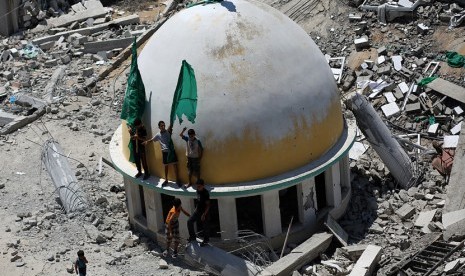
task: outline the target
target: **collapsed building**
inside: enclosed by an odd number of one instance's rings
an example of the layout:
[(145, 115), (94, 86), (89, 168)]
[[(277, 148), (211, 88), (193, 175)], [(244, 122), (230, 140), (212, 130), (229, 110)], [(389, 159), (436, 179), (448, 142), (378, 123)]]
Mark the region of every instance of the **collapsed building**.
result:
[[(158, 120), (167, 121), (182, 59), (186, 60), (195, 69), (198, 91), (197, 117), (195, 124), (184, 122), (174, 126), (173, 139), (177, 152), (180, 179), (187, 184), (186, 158), (184, 152), (185, 144), (177, 135), (184, 126), (195, 129), (205, 148), (202, 164), (202, 176), (208, 185), (212, 197), (211, 219), (212, 243), (220, 247), (237, 236), (239, 230), (248, 229), (271, 239), (276, 244), (282, 245), (289, 224), (293, 218), (289, 239), (295, 242), (302, 241), (311, 236), (318, 227), (318, 220), (329, 214), (336, 220), (343, 215), (350, 199), (351, 191), (348, 152), (355, 138), (355, 127), (343, 117), (340, 98), (334, 77), (323, 55), (313, 41), (299, 26), (277, 10), (256, 1), (233, 0), (193, 6), (177, 13), (154, 34), (138, 57), (139, 68), (146, 88), (146, 107), (142, 120), (149, 130), (149, 136), (156, 133)], [(115, 132), (110, 145), (110, 152), (113, 163), (124, 178), (130, 222), (134, 227), (163, 243), (164, 221), (174, 196), (181, 199), (185, 210), (194, 210), (195, 189), (180, 189), (173, 180), (163, 188), (163, 171), (159, 144), (146, 146), (151, 177), (146, 180), (134, 178), (137, 169), (129, 160), (129, 134), (125, 121)], [(187, 237), (186, 218), (180, 217), (180, 237)]]

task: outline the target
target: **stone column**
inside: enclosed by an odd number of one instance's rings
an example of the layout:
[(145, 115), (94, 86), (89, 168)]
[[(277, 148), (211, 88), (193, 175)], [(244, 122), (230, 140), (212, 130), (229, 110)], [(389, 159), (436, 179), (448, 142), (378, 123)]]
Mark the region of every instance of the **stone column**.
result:
[[(180, 237), (183, 238), (187, 239), (189, 236), (188, 232), (187, 223), (188, 217), (186, 216), (182, 213), (179, 218), (179, 225)], [(181, 199), (183, 209), (187, 211), (190, 214), (192, 214), (195, 208), (193, 198), (189, 197), (181, 196), (176, 196)]]
[(221, 233), (221, 237), (223, 240), (230, 239), (235, 239), (237, 236), (238, 224), (237, 215), (236, 202), (234, 197), (219, 197), (218, 200), (218, 206), (220, 225)]
[(314, 188), (315, 186), (315, 181), (314, 176), (310, 178), (305, 180), (301, 183), (297, 185), (298, 204), (299, 210), (299, 218), (300, 222), (304, 225), (313, 225), (316, 221), (316, 197)]
[(347, 154), (339, 161), (340, 166), (341, 186), (342, 187), (349, 187), (350, 189), (350, 164), (349, 155)]
[(164, 231), (164, 225), (162, 207), (161, 201), (161, 197), (160, 193), (148, 188), (144, 188), (144, 195), (146, 208), (147, 218), (147, 228), (152, 232), (156, 233), (160, 231)]
[(133, 224), (136, 222), (134, 220), (137, 215), (141, 214), (142, 210), (140, 204), (140, 198), (138, 189), (138, 185), (133, 183), (130, 179), (124, 177), (124, 183), (127, 201), (127, 205), (130, 223)]
[(328, 205), (335, 207), (339, 206), (341, 202), (341, 196), (340, 175), (339, 162), (330, 167), (325, 173), (325, 184), (327, 200)]
[(279, 204), (279, 190), (269, 191), (264, 193), (261, 200), (263, 220), (264, 232), (265, 236), (269, 237), (273, 237), (278, 235), (282, 233), (281, 222), (281, 218)]

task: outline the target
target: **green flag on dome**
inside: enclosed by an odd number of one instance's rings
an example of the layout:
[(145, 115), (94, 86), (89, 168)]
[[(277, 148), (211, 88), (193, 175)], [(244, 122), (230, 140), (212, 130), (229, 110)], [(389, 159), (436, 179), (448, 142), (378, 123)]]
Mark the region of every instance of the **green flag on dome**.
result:
[[(186, 116), (188, 121), (195, 123), (197, 103), (197, 88), (195, 76), (193, 68), (184, 60), (183, 60), (177, 84), (173, 98), (170, 119), (170, 125), (173, 125), (177, 116), (181, 124), (183, 120), (182, 115)], [(170, 139), (168, 156), (167, 157), (169, 163), (175, 160), (175, 155), (174, 144)]]
[(184, 60), (183, 60), (178, 80), (173, 99), (171, 111), (170, 122), (172, 126), (177, 116), (181, 124), (183, 120), (182, 115), (186, 116), (188, 121), (195, 123), (197, 103), (197, 88), (195, 76), (193, 68)]
[[(134, 127), (134, 123), (137, 118), (141, 118), (144, 112), (145, 106), (146, 97), (145, 92), (145, 87), (141, 77), (137, 62), (137, 52), (136, 37), (134, 40), (132, 47), (132, 58), (130, 71), (127, 83), (127, 86), (120, 117), (121, 119), (126, 120), (128, 126), (132, 128)], [(130, 156), (129, 161), (134, 162), (133, 150), (131, 138), (128, 146), (130, 150)]]
[(146, 95), (145, 94), (145, 87), (141, 77), (137, 62), (137, 49), (136, 40), (134, 37), (134, 41), (132, 47), (132, 58), (130, 71), (129, 76), (127, 82), (127, 86), (122, 108), (121, 114), (120, 118), (126, 120), (129, 126), (133, 126), (135, 119), (141, 118), (144, 112), (145, 106)]

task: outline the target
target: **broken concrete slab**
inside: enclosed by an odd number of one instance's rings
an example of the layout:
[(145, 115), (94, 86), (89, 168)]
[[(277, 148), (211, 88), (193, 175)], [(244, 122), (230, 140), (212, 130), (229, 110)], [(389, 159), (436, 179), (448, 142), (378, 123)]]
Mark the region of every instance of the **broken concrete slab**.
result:
[(405, 203), (402, 207), (395, 211), (396, 214), (403, 220), (410, 218), (415, 212), (415, 208), (409, 204)]
[(56, 69), (55, 70), (47, 84), (44, 90), (44, 95), (45, 93), (44, 99), (49, 103), (53, 102), (54, 93), (57, 82), (62, 79), (65, 74), (65, 71), (67, 67), (67, 66), (62, 65), (64, 66), (60, 66)]
[(421, 212), (415, 221), (414, 226), (417, 227), (421, 228), (428, 225), (431, 222), (435, 215), (437, 211), (437, 209), (433, 209), (433, 210)]
[(107, 51), (118, 48), (125, 48), (129, 46), (133, 42), (134, 38), (130, 37), (128, 38), (117, 39), (113, 39), (102, 41), (84, 43), (84, 47), (83, 52), (86, 53), (93, 53), (95, 54), (102, 51)]
[(362, 244), (360, 245), (354, 245), (342, 247), (341, 249), (344, 253), (350, 260), (355, 261), (361, 256), (366, 249), (368, 245), (366, 244)]
[(290, 275), (292, 271), (297, 270), (317, 257), (323, 252), (327, 249), (331, 242), (333, 235), (326, 233), (317, 233), (304, 242), (298, 246), (287, 255), (275, 262), (271, 265), (265, 268), (265, 275), (272, 275), (279, 276)]
[(18, 129), (23, 127), (34, 121), (40, 117), (44, 114), (45, 114), (45, 107), (42, 108), (36, 111), (31, 115), (27, 116), (21, 116), (17, 118), (13, 121), (6, 125), (2, 128), (0, 130), (0, 135), (4, 135), (9, 134), (14, 132)]
[(38, 109), (39, 109), (47, 105), (47, 103), (46, 102), (42, 100), (26, 94), (27, 93), (16, 93), (15, 95), (16, 99), (15, 103), (22, 106), (28, 107), (32, 107)]
[(430, 83), (426, 85), (429, 88), (435, 91), (458, 101), (462, 103), (465, 103), (465, 88), (450, 82), (441, 78), (437, 78)]
[(19, 117), (15, 115), (10, 113), (5, 112), (0, 110), (0, 127), (2, 127), (10, 123), (16, 119)]
[(329, 213), (326, 219), (325, 224), (325, 225), (336, 237), (343, 246), (347, 246), (348, 244), (348, 240), (349, 236), (347, 233), (337, 222)]
[(465, 158), (462, 157), (465, 155), (465, 133), (464, 128), (465, 124), (462, 124), (462, 129), (460, 135), (458, 144), (455, 151), (455, 156), (458, 156), (460, 158), (454, 158), (454, 160), (449, 180), (447, 193), (444, 213), (450, 212), (458, 210), (465, 208), (465, 185), (463, 185), (463, 179), (465, 179)]
[(465, 209), (459, 209), (461, 210), (452, 211), (454, 212), (443, 213), (442, 218), (442, 223), (444, 227), (445, 228), (446, 228), (453, 224), (457, 222), (465, 219)]
[(89, 0), (84, 2), (85, 10), (79, 10), (78, 12), (65, 14), (55, 18), (51, 18), (47, 20), (47, 29), (49, 28), (64, 27), (69, 25), (74, 22), (81, 22), (85, 21), (90, 18), (104, 17), (107, 13), (100, 1), (96, 0)]
[(443, 233), (443, 239), (447, 241), (454, 237), (461, 239), (463, 239), (465, 236), (465, 220), (461, 220), (457, 222), (448, 226)]
[(46, 36), (34, 39), (32, 42), (35, 45), (39, 45), (46, 42), (53, 41), (57, 41), (61, 37), (67, 38), (69, 36), (76, 33), (84, 36), (88, 36), (106, 29), (111, 25), (116, 25), (123, 26), (140, 23), (140, 17), (137, 15), (130, 15), (130, 16), (119, 18), (109, 22), (96, 26), (67, 31), (58, 33), (54, 35)]
[(372, 275), (373, 272), (380, 259), (381, 259), (382, 249), (381, 247), (373, 245), (368, 245), (366, 249), (363, 253), (358, 260), (349, 276), (359, 276)]

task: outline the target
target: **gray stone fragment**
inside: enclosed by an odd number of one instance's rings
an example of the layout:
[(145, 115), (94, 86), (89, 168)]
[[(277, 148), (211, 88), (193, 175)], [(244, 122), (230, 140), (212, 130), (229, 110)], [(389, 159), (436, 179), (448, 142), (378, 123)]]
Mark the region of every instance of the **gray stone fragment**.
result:
[(405, 220), (411, 217), (415, 212), (415, 208), (408, 204), (404, 204), (401, 208), (395, 211), (396, 214), (403, 220)]

